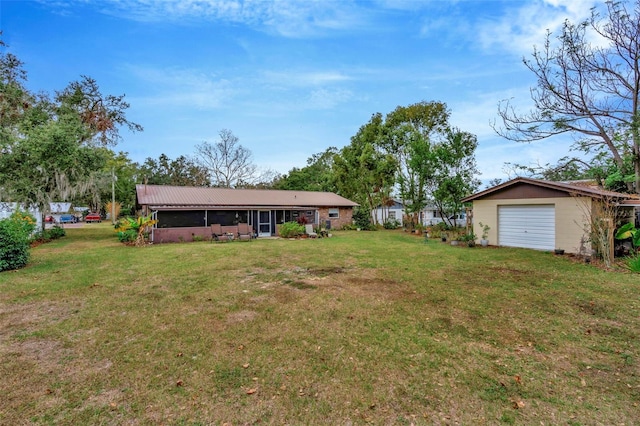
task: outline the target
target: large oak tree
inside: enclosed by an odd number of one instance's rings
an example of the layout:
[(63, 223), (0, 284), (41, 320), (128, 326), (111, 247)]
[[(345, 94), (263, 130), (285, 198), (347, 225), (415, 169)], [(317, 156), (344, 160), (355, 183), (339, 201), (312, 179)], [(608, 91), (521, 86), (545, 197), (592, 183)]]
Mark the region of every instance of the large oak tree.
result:
[(108, 157), (104, 147), (116, 144), (120, 138), (119, 131), (123, 125), (133, 131), (141, 131), (142, 127), (128, 120), (125, 113), (129, 106), (124, 100), (124, 96), (103, 95), (94, 79), (85, 76), (71, 83), (52, 97), (45, 93), (34, 94), (26, 88), (27, 75), (22, 62), (17, 57), (3, 49), (0, 56), (0, 200), (38, 206), (43, 214), (51, 201), (72, 201), (92, 190), (97, 191), (96, 181), (100, 179)]

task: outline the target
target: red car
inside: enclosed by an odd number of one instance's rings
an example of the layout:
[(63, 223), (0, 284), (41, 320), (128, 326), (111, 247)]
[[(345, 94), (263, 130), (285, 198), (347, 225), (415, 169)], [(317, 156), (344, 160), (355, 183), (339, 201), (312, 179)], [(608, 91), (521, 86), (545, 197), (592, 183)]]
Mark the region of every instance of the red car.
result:
[(85, 218), (85, 222), (101, 222), (102, 218), (101, 218), (100, 214), (96, 213), (89, 213)]

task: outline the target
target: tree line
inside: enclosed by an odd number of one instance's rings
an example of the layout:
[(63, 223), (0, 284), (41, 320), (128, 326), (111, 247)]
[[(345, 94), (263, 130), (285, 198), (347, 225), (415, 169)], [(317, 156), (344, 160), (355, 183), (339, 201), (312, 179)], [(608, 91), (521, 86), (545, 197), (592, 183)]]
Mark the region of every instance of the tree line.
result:
[(129, 120), (126, 114), (129, 107), (124, 96), (104, 95), (94, 79), (84, 76), (52, 95), (43, 92), (33, 93), (26, 87), (27, 75), (24, 65), (17, 57), (3, 49), (0, 58), (0, 201), (14, 201), (37, 206), (45, 213), (50, 202), (67, 201), (96, 208), (113, 197), (122, 205), (122, 211), (132, 213), (135, 206), (135, 185), (141, 183), (186, 186), (215, 186), (233, 188), (264, 188), (335, 192), (357, 202), (367, 211), (389, 202), (396, 193), (405, 203), (409, 213), (416, 215), (431, 197), (443, 211), (459, 209), (459, 199), (474, 189), (477, 183), (474, 177), (477, 172), (473, 155), (477, 144), (475, 136), (451, 127), (448, 122), (450, 113), (444, 103), (424, 102), (396, 109), (384, 117), (378, 112), (351, 139), (351, 143), (340, 150), (332, 147), (310, 157), (305, 167), (292, 169), (285, 175), (257, 168), (250, 152), (229, 129), (221, 129), (218, 141), (198, 144), (193, 155), (182, 155), (173, 159), (163, 153), (157, 158), (148, 157), (142, 164), (132, 161), (126, 152), (117, 152), (113, 149), (122, 138), (121, 131), (125, 129), (134, 132), (143, 131), (142, 126)]
[[(137, 164), (127, 154), (113, 149), (121, 139), (121, 130), (142, 131), (142, 127), (125, 116), (129, 106), (123, 95), (104, 95), (93, 78), (85, 76), (52, 94), (27, 90), (25, 65), (0, 42), (0, 201), (17, 201), (38, 206), (44, 212), (49, 202), (62, 201), (98, 206), (101, 200), (110, 200), (113, 182), (116, 200), (128, 211), (135, 207), (135, 184), (146, 182), (150, 184), (265, 188), (335, 192), (359, 203), (364, 211), (391, 204), (394, 198), (400, 198), (413, 221), (429, 201), (443, 212), (454, 213), (461, 209), (460, 199), (479, 188), (478, 173), (474, 155), (478, 144), (476, 136), (449, 124), (450, 111), (443, 102), (425, 101), (397, 108), (385, 114), (375, 112), (342, 149), (332, 147), (311, 156), (304, 167), (295, 167), (283, 175), (256, 167), (250, 152), (229, 129), (220, 130), (218, 141), (198, 144), (193, 154), (172, 159), (164, 154)], [(581, 155), (568, 155), (557, 164), (538, 165), (506, 163), (514, 173), (555, 180), (593, 178), (606, 188), (640, 194), (640, 0), (635, 0), (629, 8), (626, 2), (606, 2), (606, 14), (593, 9), (590, 19), (576, 24), (566, 21), (560, 35), (547, 34), (543, 48), (535, 49), (531, 59), (524, 59), (524, 64), (535, 76), (537, 85), (530, 90), (534, 109), (524, 114), (517, 112), (509, 100), (499, 103), (498, 116), (502, 125), (493, 124), (496, 132), (511, 141), (531, 142), (568, 133), (576, 137), (573, 150)], [(599, 36), (600, 44), (592, 44), (595, 35)]]

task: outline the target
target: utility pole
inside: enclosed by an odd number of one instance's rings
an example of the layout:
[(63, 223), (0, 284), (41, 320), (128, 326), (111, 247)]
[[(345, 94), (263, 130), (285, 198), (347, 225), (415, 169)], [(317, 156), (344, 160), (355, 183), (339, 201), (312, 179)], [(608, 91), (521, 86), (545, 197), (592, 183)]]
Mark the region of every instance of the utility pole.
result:
[(111, 211), (111, 215), (112, 223), (114, 226), (116, 221), (115, 214), (115, 181), (116, 179), (114, 171), (114, 167), (112, 167), (112, 196)]

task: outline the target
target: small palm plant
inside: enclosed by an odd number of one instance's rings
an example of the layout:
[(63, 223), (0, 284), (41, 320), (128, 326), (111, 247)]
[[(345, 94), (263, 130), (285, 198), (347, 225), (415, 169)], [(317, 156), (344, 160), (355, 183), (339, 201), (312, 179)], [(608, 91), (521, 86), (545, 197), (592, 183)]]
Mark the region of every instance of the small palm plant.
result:
[(628, 222), (621, 226), (616, 233), (615, 238), (621, 240), (630, 239), (634, 250), (635, 256), (630, 258), (628, 264), (630, 270), (634, 272), (640, 272), (640, 255), (638, 255), (637, 251), (640, 246), (640, 229), (636, 228), (632, 222)]
[[(148, 227), (150, 227), (157, 223), (157, 220), (153, 219), (151, 215), (146, 216), (139, 216), (135, 218), (127, 217), (118, 222), (116, 226), (116, 232), (122, 235), (134, 237), (134, 242), (136, 246), (143, 246), (145, 243), (145, 233)], [(122, 237), (120, 241), (123, 241)], [(128, 239), (124, 239), (126, 242)]]
[(615, 238), (620, 240), (629, 239), (630, 237), (633, 247), (636, 248), (640, 247), (640, 229), (636, 228), (632, 222), (627, 222), (619, 228), (616, 233)]

